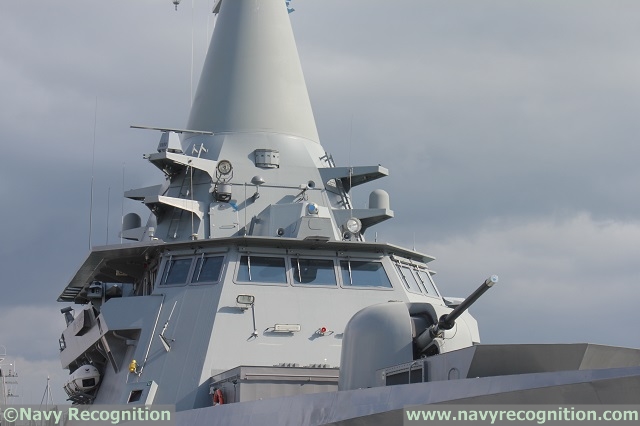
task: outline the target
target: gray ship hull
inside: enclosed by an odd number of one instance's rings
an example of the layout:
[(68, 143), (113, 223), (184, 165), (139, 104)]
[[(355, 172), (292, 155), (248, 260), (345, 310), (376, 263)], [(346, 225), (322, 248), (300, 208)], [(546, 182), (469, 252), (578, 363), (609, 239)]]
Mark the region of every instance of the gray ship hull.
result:
[(323, 425), (402, 425), (403, 408), (407, 406), (429, 404), (640, 404), (640, 350), (585, 344), (566, 345), (482, 345), (425, 359), (424, 365), (405, 365), (386, 369), (395, 373), (388, 376), (400, 376), (408, 380), (408, 369), (417, 372), (431, 372), (435, 375), (457, 368), (464, 376), (473, 376), (452, 380), (435, 376), (435, 381), (387, 386), (258, 400), (185, 411), (177, 413), (177, 425), (302, 425), (306, 426)]

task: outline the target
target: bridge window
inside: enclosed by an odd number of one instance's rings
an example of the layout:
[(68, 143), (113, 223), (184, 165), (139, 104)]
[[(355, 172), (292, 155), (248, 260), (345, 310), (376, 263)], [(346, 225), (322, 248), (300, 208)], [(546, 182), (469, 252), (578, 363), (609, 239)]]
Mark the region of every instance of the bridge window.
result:
[(439, 298), (440, 296), (431, 277), (431, 274), (425, 266), (407, 261), (401, 261), (396, 259), (395, 263), (401, 279), (408, 291), (416, 293), (424, 293), (430, 296)]
[(191, 281), (193, 283), (215, 282), (219, 281), (224, 259), (224, 256), (214, 256), (206, 257), (202, 256), (196, 259), (196, 263)]
[(431, 277), (429, 271), (421, 269), (415, 269), (414, 272), (426, 290), (428, 295), (436, 297), (440, 297), (440, 296)]
[(169, 285), (186, 284), (192, 262), (192, 258), (173, 259), (171, 258), (166, 262), (163, 275), (161, 280), (160, 285)]
[(285, 262), (284, 258), (275, 257), (241, 256), (237, 279), (239, 281), (263, 283), (287, 284)]
[(343, 285), (346, 287), (376, 287), (391, 288), (392, 286), (381, 262), (361, 261), (346, 260), (340, 262)]
[(294, 284), (300, 284), (332, 286), (337, 286), (337, 282), (335, 272), (333, 260), (325, 259), (314, 259), (292, 258)]
[(422, 293), (421, 288), (424, 288), (419, 283), (418, 279), (410, 268), (404, 265), (398, 265), (397, 266), (400, 273), (400, 276), (406, 288), (410, 291), (416, 293)]

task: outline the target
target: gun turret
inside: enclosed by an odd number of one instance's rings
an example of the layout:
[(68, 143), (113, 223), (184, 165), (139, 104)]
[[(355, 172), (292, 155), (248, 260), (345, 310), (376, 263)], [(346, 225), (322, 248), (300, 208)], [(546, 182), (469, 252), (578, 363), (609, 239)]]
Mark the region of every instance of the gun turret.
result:
[(441, 336), (444, 331), (449, 330), (455, 325), (455, 320), (467, 310), (473, 303), (496, 283), (498, 282), (498, 275), (493, 275), (487, 279), (469, 296), (457, 306), (448, 314), (441, 316), (437, 323), (430, 326), (418, 336), (414, 340), (419, 353), (423, 353), (432, 342), (434, 338)]

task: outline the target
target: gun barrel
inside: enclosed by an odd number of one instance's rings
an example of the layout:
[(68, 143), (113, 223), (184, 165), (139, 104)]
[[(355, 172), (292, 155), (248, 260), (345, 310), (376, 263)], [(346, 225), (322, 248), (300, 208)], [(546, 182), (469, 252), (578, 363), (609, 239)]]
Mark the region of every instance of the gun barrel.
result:
[(487, 279), (470, 295), (447, 315), (443, 315), (436, 324), (434, 324), (425, 330), (418, 336), (415, 339), (415, 343), (421, 352), (425, 350), (430, 344), (442, 331), (451, 329), (455, 324), (455, 320), (461, 315), (480, 297), (496, 283), (498, 282), (498, 275), (493, 275)]
[(461, 303), (448, 314), (438, 322), (443, 323), (452, 327), (456, 319), (461, 315), (487, 291), (496, 283), (498, 282), (498, 275), (493, 275), (488, 278), (470, 295)]

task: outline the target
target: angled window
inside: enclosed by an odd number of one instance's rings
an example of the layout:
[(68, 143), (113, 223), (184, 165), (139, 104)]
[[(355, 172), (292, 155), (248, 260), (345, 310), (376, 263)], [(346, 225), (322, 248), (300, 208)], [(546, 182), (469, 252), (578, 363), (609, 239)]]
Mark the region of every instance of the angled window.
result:
[(416, 293), (423, 293), (422, 289), (425, 287), (422, 287), (417, 278), (409, 267), (401, 264), (396, 264), (397, 267), (404, 285), (410, 291)]
[(416, 276), (417, 279), (421, 282), (425, 289), (428, 295), (435, 297), (440, 297), (440, 296), (431, 277), (429, 271), (421, 269), (414, 269), (413, 272)]
[(221, 272), (223, 266), (224, 256), (202, 256), (197, 258), (191, 282), (194, 283), (200, 283), (215, 282), (219, 281)]
[(160, 285), (173, 285), (186, 284), (192, 262), (192, 258), (175, 259), (171, 258), (166, 262)]

